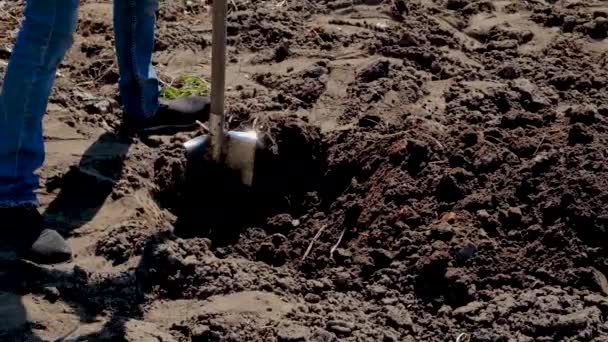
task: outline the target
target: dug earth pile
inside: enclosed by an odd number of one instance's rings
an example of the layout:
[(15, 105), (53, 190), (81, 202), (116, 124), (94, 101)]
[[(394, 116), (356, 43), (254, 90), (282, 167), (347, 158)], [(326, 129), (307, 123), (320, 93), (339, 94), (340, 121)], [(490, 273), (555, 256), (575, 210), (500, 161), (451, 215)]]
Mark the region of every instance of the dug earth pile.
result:
[[(6, 253), (0, 267), (0, 340), (149, 341), (604, 341), (608, 333), (608, 251), (608, 77), (607, 64), (608, 7), (600, 1), (484, 1), (480, 0), (390, 1), (234, 1), (229, 4), (228, 121), (232, 129), (256, 127), (268, 145), (256, 190), (234, 196), (237, 190), (202, 182), (203, 171), (189, 169), (181, 144), (199, 132), (166, 133), (133, 137), (121, 129), (112, 43), (111, 6), (108, 1), (83, 1), (75, 45), (60, 70), (45, 122), (48, 155), (40, 192), (47, 221), (68, 236), (76, 255), (72, 263), (48, 269), (16, 262)], [(210, 77), (210, 12), (202, 2), (161, 1), (154, 63), (166, 84), (183, 74)], [(8, 60), (22, 6), (0, 1), (0, 66)]]

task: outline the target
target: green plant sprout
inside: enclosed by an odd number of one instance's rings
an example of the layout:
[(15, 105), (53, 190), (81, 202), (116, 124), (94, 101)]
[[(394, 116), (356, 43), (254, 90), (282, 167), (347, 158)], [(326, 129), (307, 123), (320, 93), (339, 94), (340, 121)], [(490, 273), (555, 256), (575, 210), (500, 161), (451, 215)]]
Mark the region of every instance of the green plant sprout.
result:
[(169, 85), (163, 88), (161, 92), (161, 97), (165, 99), (172, 100), (178, 98), (190, 96), (207, 96), (210, 92), (210, 86), (211, 86), (209, 82), (199, 77), (183, 75), (177, 79)]

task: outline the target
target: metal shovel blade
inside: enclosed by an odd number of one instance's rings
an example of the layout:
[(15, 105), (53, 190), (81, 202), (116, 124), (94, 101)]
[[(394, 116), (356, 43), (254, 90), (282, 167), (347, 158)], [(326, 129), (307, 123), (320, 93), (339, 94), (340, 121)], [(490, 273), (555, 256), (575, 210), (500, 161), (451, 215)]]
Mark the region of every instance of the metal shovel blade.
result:
[[(255, 157), (259, 142), (256, 131), (238, 132), (234, 131), (224, 132), (224, 111), (226, 64), (226, 21), (227, 9), (226, 0), (213, 0), (213, 10), (211, 90), (211, 101), (209, 123), (209, 134), (192, 139), (184, 144), (187, 151), (187, 157), (189, 161), (198, 161), (211, 160), (218, 164), (222, 164), (239, 175), (243, 185), (249, 186), (253, 185)], [(215, 178), (209, 181), (216, 181)]]
[[(258, 134), (254, 131), (239, 132), (235, 131), (229, 131), (224, 136), (223, 149), (221, 158), (225, 166), (234, 171), (239, 175), (243, 185), (252, 186), (254, 175), (256, 151), (259, 147)], [(211, 140), (209, 135), (203, 135), (187, 141), (184, 145), (185, 146), (188, 160), (195, 160), (203, 158), (210, 155), (209, 151)]]

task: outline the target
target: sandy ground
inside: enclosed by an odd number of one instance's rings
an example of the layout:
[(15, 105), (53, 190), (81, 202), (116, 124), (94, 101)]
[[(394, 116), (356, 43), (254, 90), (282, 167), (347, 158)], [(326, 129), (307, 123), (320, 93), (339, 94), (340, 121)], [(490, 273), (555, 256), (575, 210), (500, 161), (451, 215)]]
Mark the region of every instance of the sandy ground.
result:
[[(608, 6), (604, 1), (410, 0), (231, 1), (229, 22), (228, 111), (231, 129), (254, 127), (262, 132), (271, 151), (254, 192), (231, 197), (236, 190), (197, 184), (205, 172), (187, 174), (181, 144), (201, 132), (174, 132), (134, 137), (123, 131), (116, 83), (118, 76), (112, 48), (111, 2), (84, 0), (74, 45), (61, 67), (44, 122), (47, 154), (39, 194), (47, 223), (65, 235), (74, 249), (75, 261), (52, 268), (18, 262), (7, 249), (0, 252), (0, 341), (565, 341), (605, 341), (608, 334), (608, 260), (606, 252), (608, 221), (608, 88), (607, 58)], [(154, 63), (165, 84), (184, 74), (207, 78), (210, 74), (210, 8), (203, 2), (161, 1)], [(6, 63), (21, 18), (22, 2), (0, 1), (0, 73)], [(210, 205), (207, 194), (219, 191), (225, 196)]]

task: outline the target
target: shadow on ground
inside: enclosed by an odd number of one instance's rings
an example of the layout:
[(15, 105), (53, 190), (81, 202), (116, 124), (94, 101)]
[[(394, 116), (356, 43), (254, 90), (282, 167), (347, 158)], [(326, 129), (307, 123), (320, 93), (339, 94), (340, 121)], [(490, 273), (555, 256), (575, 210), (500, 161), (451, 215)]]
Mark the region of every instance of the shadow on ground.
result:
[[(126, 156), (131, 145), (131, 139), (107, 132), (101, 135), (84, 153), (78, 165), (73, 167), (62, 177), (48, 182), (46, 190), (50, 192), (60, 188), (60, 192), (44, 213), (45, 223), (54, 228), (65, 236), (84, 225), (93, 219), (112, 192), (116, 183), (121, 177)], [(17, 259), (10, 246), (1, 246), (0, 251), (0, 299), (3, 303), (0, 307), (0, 340), (17, 341), (42, 341), (32, 331), (34, 322), (29, 321), (21, 297), (29, 293), (44, 292), (46, 288), (54, 287), (63, 288), (61, 284), (74, 284), (79, 272), (68, 274), (49, 270)], [(82, 321), (86, 321), (100, 313), (79, 309), (85, 306), (76, 301)], [(90, 289), (86, 284), (79, 284), (86, 286), (87, 291), (95, 292), (95, 288)]]
[[(4, 265), (5, 272), (0, 274), (0, 300), (4, 301), (0, 314), (3, 318), (0, 333), (0, 340), (20, 342), (42, 341), (32, 329), (47, 328), (29, 320), (20, 297), (30, 294), (39, 295), (50, 301), (60, 300), (71, 306), (80, 319), (80, 323), (94, 323), (99, 316), (107, 312), (112, 312), (101, 330), (91, 333), (72, 331), (66, 336), (55, 336), (55, 341), (62, 341), (67, 337), (90, 341), (117, 341), (125, 335), (125, 323), (130, 319), (142, 319), (145, 294), (150, 291), (146, 284), (146, 278), (150, 268), (149, 260), (150, 252), (159, 245), (175, 237), (170, 231), (164, 231), (151, 236), (148, 241), (139, 264), (133, 272), (119, 274), (115, 277), (98, 280), (89, 278), (88, 274), (77, 266), (70, 271), (59, 271), (20, 261)], [(4, 319), (10, 317), (10, 322)]]
[(66, 235), (89, 222), (98, 212), (112, 192), (116, 183), (121, 177), (126, 156), (131, 145), (131, 140), (111, 133), (104, 133), (86, 150), (81, 159), (79, 165), (71, 167), (69, 171), (61, 178), (49, 181), (47, 185), (47, 191), (51, 192), (59, 188), (61, 189), (58, 195), (48, 207), (44, 214), (46, 223)]

